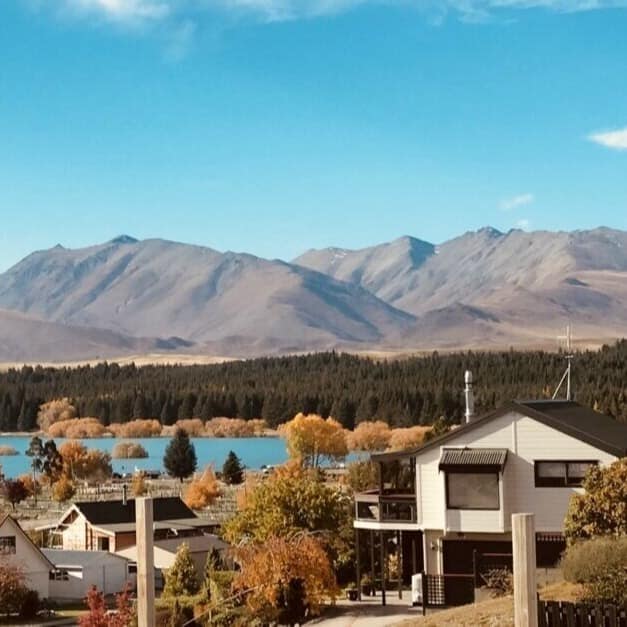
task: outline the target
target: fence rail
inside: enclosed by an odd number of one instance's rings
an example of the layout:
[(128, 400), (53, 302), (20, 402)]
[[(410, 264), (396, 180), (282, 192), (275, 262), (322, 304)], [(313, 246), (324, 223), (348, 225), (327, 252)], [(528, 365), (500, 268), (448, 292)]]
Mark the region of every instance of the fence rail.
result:
[(538, 627), (627, 627), (627, 607), (620, 607), (613, 605), (596, 605), (578, 604), (566, 602), (546, 601), (538, 601)]

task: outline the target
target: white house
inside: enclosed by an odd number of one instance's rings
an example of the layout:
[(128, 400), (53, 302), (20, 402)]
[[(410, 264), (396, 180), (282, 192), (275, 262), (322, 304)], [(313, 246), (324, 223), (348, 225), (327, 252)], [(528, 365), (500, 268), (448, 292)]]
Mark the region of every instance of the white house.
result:
[(49, 574), (53, 566), (50, 562), (11, 516), (7, 515), (0, 522), (0, 561), (4, 564), (18, 566), (24, 574), (29, 588), (36, 591), (41, 599), (49, 598), (50, 594), (49, 581)]
[[(122, 500), (110, 501), (75, 502), (61, 517), (57, 523), (43, 527), (59, 534), (61, 538), (62, 548), (68, 550), (88, 550), (117, 552), (136, 543), (135, 500), (123, 498)], [(153, 498), (154, 540), (201, 535), (206, 532), (214, 531), (219, 525), (214, 521), (200, 518), (178, 497)]]
[(50, 598), (58, 600), (69, 600), (84, 599), (93, 585), (106, 595), (115, 594), (121, 592), (128, 586), (132, 589), (136, 586), (136, 572), (129, 568), (129, 560), (121, 556), (105, 551), (49, 549), (40, 550), (53, 566), (49, 576), (50, 580), (49, 593)]
[[(407, 584), (411, 575), (423, 571), (430, 574), (463, 575), (476, 574), (476, 560), (486, 555), (511, 555), (511, 514), (519, 512), (535, 513), (538, 566), (554, 566), (564, 546), (563, 524), (571, 495), (582, 492), (582, 480), (590, 465), (608, 465), (627, 454), (627, 426), (571, 401), (519, 401), (465, 424), (412, 450), (371, 455), (380, 466), (380, 489), (356, 495), (355, 527), (357, 544), (370, 544), (370, 569), (375, 576), (375, 545), (378, 541), (381, 556), (400, 547), (402, 578)], [(367, 563), (361, 572), (369, 572)]]
[[(208, 553), (215, 549), (224, 559), (228, 559), (225, 552), (229, 545), (214, 534), (206, 534), (186, 537), (155, 540), (154, 545), (154, 565), (156, 572), (157, 588), (164, 580), (165, 572), (173, 565), (176, 558), (176, 554), (181, 544), (187, 543), (192, 560), (198, 574), (202, 577), (206, 565)], [(117, 554), (129, 560), (131, 569), (136, 569), (137, 555), (137, 546), (133, 545), (120, 550)]]

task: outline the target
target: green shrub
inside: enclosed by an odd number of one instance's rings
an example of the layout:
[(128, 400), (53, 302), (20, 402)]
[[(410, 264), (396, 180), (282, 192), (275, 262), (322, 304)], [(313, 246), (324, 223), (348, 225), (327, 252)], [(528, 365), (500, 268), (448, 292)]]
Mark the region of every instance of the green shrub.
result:
[(627, 536), (617, 538), (609, 537), (601, 537), (580, 541), (568, 547), (561, 561), (564, 578), (568, 581), (584, 585), (583, 601), (598, 603), (613, 603), (619, 605), (627, 604)]

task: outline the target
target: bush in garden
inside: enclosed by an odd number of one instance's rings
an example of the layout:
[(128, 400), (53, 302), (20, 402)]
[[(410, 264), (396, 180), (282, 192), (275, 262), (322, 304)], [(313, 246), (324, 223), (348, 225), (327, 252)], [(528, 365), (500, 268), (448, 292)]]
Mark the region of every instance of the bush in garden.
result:
[(567, 581), (582, 584), (584, 589), (583, 601), (598, 603), (611, 603), (619, 605), (627, 605), (627, 536), (617, 538), (601, 537), (579, 541), (569, 546), (566, 550), (562, 559), (561, 565), (564, 577)]

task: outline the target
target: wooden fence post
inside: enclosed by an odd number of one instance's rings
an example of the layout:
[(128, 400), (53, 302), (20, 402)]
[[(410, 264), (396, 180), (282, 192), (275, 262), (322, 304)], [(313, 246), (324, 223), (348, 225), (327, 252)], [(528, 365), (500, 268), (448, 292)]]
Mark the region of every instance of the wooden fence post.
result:
[(513, 566), (514, 588), (514, 627), (538, 627), (538, 614), (536, 576), (536, 548), (534, 514), (512, 514)]
[(155, 627), (155, 593), (154, 570), (154, 542), (153, 519), (153, 503), (151, 497), (137, 497), (135, 501), (136, 513), (137, 576), (137, 605), (138, 627)]

